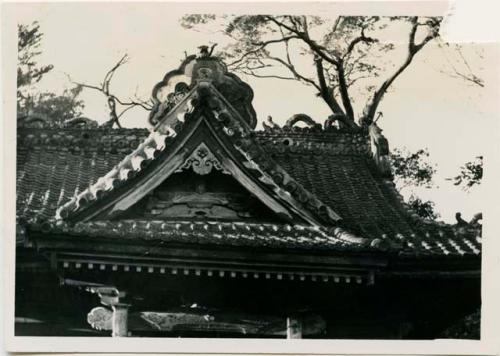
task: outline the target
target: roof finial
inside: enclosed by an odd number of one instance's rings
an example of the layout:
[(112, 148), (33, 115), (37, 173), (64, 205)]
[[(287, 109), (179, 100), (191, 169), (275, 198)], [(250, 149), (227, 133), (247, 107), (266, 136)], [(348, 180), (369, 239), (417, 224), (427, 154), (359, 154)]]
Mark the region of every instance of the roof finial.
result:
[(455, 215), (455, 216), (457, 223), (456, 225), (459, 226), (468, 226), (468, 223), (461, 217), (461, 213), (459, 212), (458, 211)]
[(198, 58), (206, 58), (211, 57), (212, 54), (217, 44), (215, 43), (210, 47), (206, 45), (202, 45), (198, 47), (199, 51), (198, 56)]
[(273, 119), (271, 115), (268, 115), (266, 121), (265, 121), (262, 123), (264, 130), (268, 131), (269, 130), (277, 129), (281, 128), (273, 121)]

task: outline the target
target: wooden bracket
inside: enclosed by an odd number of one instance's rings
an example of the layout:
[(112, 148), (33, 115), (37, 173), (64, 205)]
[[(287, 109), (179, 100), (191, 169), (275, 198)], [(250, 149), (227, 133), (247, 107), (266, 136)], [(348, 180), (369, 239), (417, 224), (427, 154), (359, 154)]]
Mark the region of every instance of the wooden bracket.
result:
[(94, 328), (98, 330), (107, 330), (112, 329), (112, 337), (124, 337), (128, 336), (128, 309), (131, 305), (120, 301), (120, 299), (125, 297), (126, 293), (123, 291), (119, 291), (116, 287), (110, 286), (89, 286), (87, 290), (98, 295), (102, 304), (106, 306), (111, 307), (112, 311), (106, 308), (98, 307), (91, 310), (87, 316), (88, 323)]

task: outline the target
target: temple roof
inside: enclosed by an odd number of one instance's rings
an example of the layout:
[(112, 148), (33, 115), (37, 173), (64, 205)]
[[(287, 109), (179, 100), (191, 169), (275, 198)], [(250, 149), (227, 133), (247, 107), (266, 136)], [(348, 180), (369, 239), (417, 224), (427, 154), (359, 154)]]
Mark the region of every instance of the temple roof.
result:
[[(403, 203), (391, 180), (381, 176), (372, 159), (369, 134), (335, 130), (313, 130), (306, 128), (287, 128), (270, 131), (256, 131), (256, 138), (269, 155), (300, 183), (327, 204), (335, 205), (341, 212), (343, 226), (378, 245), (426, 254), (451, 255), (479, 255), (481, 248), (481, 239), (476, 229), (466, 227), (456, 228), (450, 225), (420, 219)], [(147, 129), (62, 128), (18, 128), (17, 215), (21, 221), (35, 223), (50, 219), (55, 216), (57, 208), (68, 202), (74, 195), (80, 193), (107, 173), (129, 154), (150, 134)], [(314, 229), (305, 228), (311, 232), (310, 237), (292, 243), (295, 233), (290, 233), (279, 242), (274, 240), (267, 244), (277, 246), (288, 243), (290, 247), (300, 245), (319, 248), (337, 248), (341, 246), (319, 240), (311, 244), (308, 239), (314, 240), (315, 234)], [(119, 236), (120, 229), (140, 234), (146, 223), (114, 223), (108, 234)], [(187, 232), (192, 226), (186, 222), (168, 223), (166, 233), (157, 235), (157, 239), (173, 238), (169, 232), (179, 229)], [(102, 231), (97, 223), (75, 225), (75, 231)], [(243, 235), (240, 239), (231, 240), (231, 244), (257, 243)], [(201, 233), (205, 232), (203, 225), (196, 224), (192, 227)], [(236, 224), (235, 232), (245, 231), (243, 226)], [(280, 232), (287, 235), (287, 228), (277, 227)], [(59, 229), (67, 230), (71, 228), (60, 225)], [(351, 249), (357, 244), (349, 243)], [(223, 227), (233, 225), (221, 223)], [(205, 243), (215, 243), (211, 239)], [(224, 240), (217, 239), (217, 244)]]
[[(77, 234), (110, 238), (116, 237), (194, 243), (337, 250), (389, 250), (401, 253), (450, 256), (479, 255), (481, 248), (479, 231), (471, 227), (457, 227), (421, 219), (407, 206), (395, 188), (388, 164), (388, 144), (376, 124), (364, 130), (343, 129), (327, 124), (324, 129), (304, 114), (294, 115), (284, 127), (264, 125), (265, 131), (255, 131), (256, 117), (251, 104), (253, 93), (250, 87), (232, 74), (217, 59), (189, 57), (177, 71), (170, 72), (152, 91), (157, 104), (149, 117), (154, 129), (115, 129), (96, 127), (85, 120), (74, 121), (63, 128), (45, 127), (39, 120), (22, 122), (18, 129), (17, 192), (17, 215), (19, 223), (27, 222), (34, 229), (44, 231), (48, 225), (53, 233)], [(287, 222), (282, 224), (210, 221), (201, 222), (128, 220), (122, 215), (169, 177), (190, 162), (201, 146), (205, 168), (209, 171), (215, 166), (233, 177), (271, 210)], [(296, 127), (297, 122), (304, 122), (307, 128)], [(188, 77), (190, 84), (183, 82)]]

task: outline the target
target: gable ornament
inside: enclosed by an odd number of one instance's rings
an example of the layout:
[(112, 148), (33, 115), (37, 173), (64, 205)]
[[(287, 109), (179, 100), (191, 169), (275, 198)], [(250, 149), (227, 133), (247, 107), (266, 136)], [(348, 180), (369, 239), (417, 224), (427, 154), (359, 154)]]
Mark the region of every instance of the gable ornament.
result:
[(184, 163), (176, 172), (180, 172), (185, 170), (192, 169), (196, 174), (201, 175), (207, 175), (214, 169), (226, 174), (231, 174), (226, 170), (225, 170), (221, 163), (205, 144), (201, 143), (193, 152)]

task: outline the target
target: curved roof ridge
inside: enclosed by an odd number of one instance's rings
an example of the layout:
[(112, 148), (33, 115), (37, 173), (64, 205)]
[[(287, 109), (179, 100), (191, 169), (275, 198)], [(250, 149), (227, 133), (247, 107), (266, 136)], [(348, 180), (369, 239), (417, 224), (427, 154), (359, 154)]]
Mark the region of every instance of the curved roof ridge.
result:
[[(58, 209), (55, 216), (59, 219), (64, 219), (81, 211), (105, 196), (135, 176), (160, 155), (165, 146), (165, 139), (173, 140), (180, 131), (184, 124), (181, 120), (190, 119), (195, 109), (211, 111), (222, 128), (221, 132), (214, 136), (221, 135), (230, 141), (234, 149), (244, 157), (243, 165), (250, 173), (258, 175), (254, 178), (265, 186), (270, 187), (274, 198), (288, 206), (285, 210), (292, 208), (296, 214), (306, 214), (302, 217), (313, 224), (323, 223), (332, 224), (342, 219), (332, 208), (306, 189), (281, 167), (269, 157), (254, 138), (253, 131), (249, 125), (215, 87), (208, 83), (195, 84), (194, 90), (182, 102), (178, 109), (170, 112), (162, 118), (155, 130), (132, 152), (128, 155), (110, 171)], [(193, 131), (198, 126), (191, 126)], [(181, 111), (183, 115), (179, 118)]]
[(103, 196), (122, 185), (143, 169), (163, 151), (166, 146), (166, 140), (172, 138), (172, 136), (166, 135), (153, 131), (134, 151), (126, 156), (106, 174), (98, 179), (96, 182), (72, 198), (66, 203), (58, 208), (56, 212), (56, 219), (63, 219), (67, 217), (72, 213), (83, 208), (93, 201), (103, 198)]
[(206, 88), (215, 94), (215, 97), (211, 97), (212, 103), (208, 105), (213, 107), (213, 112), (216, 118), (222, 125), (227, 138), (232, 142), (235, 148), (253, 164), (252, 169), (259, 171), (264, 176), (266, 176), (266, 183), (272, 185), (276, 185), (279, 189), (283, 189), (285, 193), (297, 200), (308, 209), (312, 209), (315, 213), (327, 221), (334, 222), (341, 220), (341, 216), (334, 211), (330, 206), (324, 203), (312, 193), (307, 190), (298, 182), (283, 168), (269, 157), (255, 139), (254, 132), (248, 124), (238, 115), (239, 120), (234, 120), (232, 115), (228, 115), (227, 111), (221, 108), (220, 104), (217, 100), (221, 100), (230, 111), (238, 114), (231, 105), (222, 95), (217, 89), (209, 84)]

